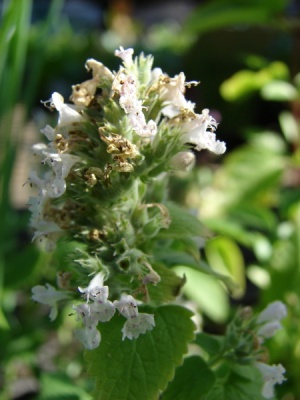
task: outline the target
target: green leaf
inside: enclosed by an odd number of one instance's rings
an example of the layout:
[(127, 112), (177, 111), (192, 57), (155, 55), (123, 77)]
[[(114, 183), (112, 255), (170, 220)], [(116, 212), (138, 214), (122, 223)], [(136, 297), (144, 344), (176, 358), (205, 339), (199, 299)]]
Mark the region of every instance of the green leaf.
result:
[(157, 285), (148, 285), (149, 296), (151, 301), (155, 302), (157, 304), (163, 304), (175, 300), (179, 293), (181, 288), (186, 280), (178, 276), (175, 272), (161, 264), (153, 265), (154, 270), (158, 273), (161, 279)]
[(191, 214), (190, 212), (172, 202), (168, 202), (165, 204), (168, 209), (171, 217), (171, 223), (168, 229), (164, 229), (160, 231), (158, 237), (165, 238), (181, 238), (186, 236), (195, 237), (208, 237), (209, 233), (208, 229), (200, 222), (196, 215)]
[(89, 394), (85, 392), (81, 385), (75, 385), (70, 379), (67, 375), (60, 373), (42, 373), (40, 380), (40, 394), (37, 398), (37, 400), (92, 400), (92, 398)]
[(229, 275), (225, 275), (213, 270), (209, 265), (202, 260), (196, 260), (190, 255), (180, 251), (176, 251), (171, 249), (167, 249), (167, 250), (159, 252), (155, 252), (156, 259), (163, 263), (167, 266), (172, 267), (181, 266), (188, 267), (196, 271), (201, 272), (214, 277), (222, 281), (226, 286), (230, 292), (235, 292), (238, 286), (233, 281)]
[(215, 380), (214, 373), (209, 368), (203, 359), (198, 356), (191, 356), (193, 357), (186, 358), (182, 366), (177, 368), (174, 379), (169, 385), (162, 397), (162, 400), (181, 400), (185, 399), (192, 400), (199, 400), (204, 399), (204, 396), (210, 391), (214, 384)]
[(246, 24), (253, 24), (270, 23), (270, 19), (279, 12), (284, 10), (286, 0), (280, 0), (272, 2), (242, 1), (219, 0), (218, 1), (208, 2), (200, 6), (192, 12), (185, 24), (185, 30), (194, 32), (201, 33), (228, 26)]
[(210, 355), (215, 355), (220, 352), (224, 338), (223, 336), (219, 336), (208, 334), (204, 332), (198, 332), (194, 341), (194, 342)]
[(161, 391), (165, 389), (168, 383), (173, 377), (175, 368), (182, 363), (183, 356), (187, 351), (187, 343), (193, 340), (195, 327), (191, 319), (192, 313), (183, 307), (170, 305), (151, 310), (155, 317), (155, 326), (153, 330), (141, 335), (135, 340), (122, 339), (121, 329), (125, 321), (124, 317), (116, 316), (107, 323), (103, 324), (101, 328), (102, 339), (99, 348), (92, 351), (86, 352), (86, 360), (88, 364), (88, 373), (95, 378), (96, 386), (94, 395), (96, 400), (134, 400), (138, 399), (149, 400), (157, 400)]
[(273, 81), (263, 86), (261, 90), (261, 95), (265, 100), (280, 101), (292, 101), (298, 98), (299, 94), (296, 88), (291, 84), (287, 82), (283, 81)]
[(299, 141), (299, 131), (298, 122), (294, 115), (291, 112), (287, 111), (282, 111), (279, 115), (279, 120), (280, 126), (284, 135), (286, 139), (289, 143), (298, 143)]
[(231, 294), (235, 297), (239, 298), (244, 294), (245, 290), (245, 269), (243, 257), (241, 251), (235, 242), (229, 238), (223, 236), (219, 236), (207, 242), (206, 246), (205, 251), (209, 264), (212, 265), (215, 270), (224, 275), (229, 275), (237, 285), (234, 292)]
[(190, 299), (194, 301), (201, 311), (210, 317), (214, 321), (220, 323), (225, 321), (229, 312), (229, 307), (227, 294), (222, 284), (214, 277), (188, 267), (182, 266), (178, 266), (173, 269), (181, 276), (186, 275), (186, 282), (182, 289), (183, 293)]
[(261, 394), (262, 384), (263, 386), (262, 377), (259, 371), (253, 366), (246, 366), (238, 365), (231, 372), (227, 379), (227, 381), (215, 386), (211, 392), (203, 399), (208, 400), (255, 400), (263, 400), (264, 398)]

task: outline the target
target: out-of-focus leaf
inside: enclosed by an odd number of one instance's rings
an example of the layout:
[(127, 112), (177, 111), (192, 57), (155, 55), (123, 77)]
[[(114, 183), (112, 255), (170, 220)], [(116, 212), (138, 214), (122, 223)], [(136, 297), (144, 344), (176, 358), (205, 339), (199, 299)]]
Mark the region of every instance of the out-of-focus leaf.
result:
[(0, 308), (0, 330), (7, 330), (9, 329), (9, 325), (7, 320), (1, 307)]
[(205, 250), (206, 256), (210, 265), (217, 271), (223, 274), (229, 275), (238, 285), (235, 291), (232, 295), (237, 298), (243, 296), (245, 289), (245, 269), (244, 264), (243, 257), (239, 248), (234, 241), (227, 237), (219, 236), (207, 242)]
[(247, 247), (253, 247), (255, 242), (257, 233), (248, 231), (240, 224), (232, 219), (218, 217), (220, 218), (211, 218), (206, 221), (207, 225), (216, 233), (226, 236), (228, 236), (235, 240), (239, 243)]
[(268, 83), (262, 87), (261, 91), (261, 95), (265, 100), (282, 101), (291, 101), (296, 99), (300, 96), (298, 92), (293, 85), (287, 82), (283, 81), (274, 81)]
[(220, 282), (213, 277), (185, 266), (178, 266), (173, 269), (181, 276), (186, 276), (186, 282), (182, 289), (183, 292), (187, 297), (195, 302), (201, 311), (211, 318), (214, 322), (224, 322), (228, 316), (229, 310), (228, 296)]
[(283, 63), (278, 61), (275, 61), (258, 71), (246, 70), (242, 70), (237, 72), (232, 76), (228, 79), (223, 82), (220, 88), (221, 95), (228, 101), (234, 101), (239, 99), (251, 93), (259, 90), (267, 86), (267, 84), (272, 84), (275, 79), (284, 79), (289, 77), (288, 67)]
[(204, 332), (199, 332), (201, 333), (197, 333), (194, 343), (195, 343), (201, 347), (204, 351), (213, 356), (220, 352), (224, 338), (225, 337), (208, 334)]
[(184, 28), (189, 31), (201, 33), (228, 26), (253, 24), (270, 23), (270, 17), (274, 16), (279, 12), (284, 10), (287, 0), (278, 0), (273, 2), (243, 1), (217, 0), (219, 1), (208, 2), (198, 7), (187, 20)]
[(267, 231), (271, 233), (274, 232), (277, 226), (277, 221), (275, 215), (269, 209), (257, 204), (253, 203), (241, 203), (235, 208), (231, 210), (230, 215), (232, 219), (237, 221), (245, 227), (248, 228)]
[(162, 400), (181, 400), (185, 399), (192, 400), (199, 400), (204, 399), (205, 395), (210, 391), (214, 384), (215, 380), (214, 374), (203, 359), (198, 356), (192, 356), (185, 359), (183, 365), (182, 365), (176, 369), (173, 381), (168, 385), (167, 389), (162, 396)]
[(185, 209), (171, 202), (167, 202), (166, 205), (169, 211), (171, 219), (171, 223), (168, 229), (162, 229), (159, 233), (158, 237), (167, 238), (180, 238), (185, 236), (190, 237), (196, 237), (198, 236), (203, 237), (207, 237), (209, 234), (207, 227), (204, 226), (196, 216), (189, 212)]
[(192, 257), (190, 255), (179, 251), (169, 250), (164, 252), (156, 253), (156, 256), (161, 262), (170, 267), (183, 266), (191, 268), (197, 271), (211, 276), (223, 282), (229, 291), (231, 293), (236, 291), (236, 285), (233, 281), (229, 275), (225, 275), (218, 272), (212, 269), (207, 263), (202, 260), (197, 261)]
[(265, 193), (272, 187), (276, 186), (279, 182), (285, 166), (285, 159), (280, 155), (268, 152), (263, 149), (253, 148), (249, 146), (236, 151), (229, 156), (222, 172), (224, 180), (223, 184), (226, 196), (233, 206), (242, 201), (249, 201), (251, 198), (255, 200), (259, 196)]
[(40, 393), (36, 400), (92, 400), (92, 398), (80, 385), (76, 385), (72, 382), (68, 376), (61, 373), (42, 373), (40, 380)]
[(279, 115), (279, 121), (281, 129), (286, 139), (289, 143), (299, 143), (300, 139), (300, 129), (297, 121), (290, 111), (282, 111)]
[(37, 267), (38, 263), (42, 258), (42, 254), (33, 245), (29, 245), (18, 253), (14, 253), (7, 257), (7, 261), (5, 267), (5, 274), (4, 279), (6, 287), (17, 287), (24, 282), (32, 278), (32, 273)]

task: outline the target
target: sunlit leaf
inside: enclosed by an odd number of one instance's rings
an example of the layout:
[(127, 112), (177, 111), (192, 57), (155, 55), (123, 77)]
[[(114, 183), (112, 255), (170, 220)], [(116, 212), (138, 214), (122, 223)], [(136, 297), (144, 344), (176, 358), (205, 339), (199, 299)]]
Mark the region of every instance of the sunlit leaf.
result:
[(213, 321), (220, 322), (224, 322), (228, 316), (229, 310), (228, 296), (225, 290), (218, 280), (215, 278), (191, 268), (182, 266), (179, 266), (174, 268), (177, 273), (181, 276), (186, 276), (186, 282), (182, 289), (183, 293), (190, 299), (194, 301), (202, 312), (209, 316)]
[(262, 87), (261, 92), (262, 97), (266, 100), (281, 101), (290, 101), (294, 100), (299, 96), (298, 92), (293, 85), (287, 82), (281, 81), (274, 81), (269, 83)]
[(214, 269), (223, 274), (228, 274), (238, 285), (235, 292), (231, 294), (235, 297), (240, 297), (244, 294), (245, 288), (245, 268), (244, 264), (243, 257), (239, 248), (235, 242), (227, 237), (219, 236), (207, 242), (205, 252), (210, 265), (212, 265)]
[(146, 310), (154, 314), (156, 324), (153, 330), (141, 335), (135, 340), (122, 339), (121, 329), (125, 321), (122, 317), (116, 316), (110, 321), (101, 326), (101, 333), (102, 339), (99, 348), (85, 353), (88, 366), (88, 372), (96, 380), (96, 387), (94, 395), (96, 400), (135, 400), (141, 397), (145, 400), (153, 400), (158, 398), (161, 391), (165, 389), (168, 383), (174, 376), (175, 368), (181, 364), (183, 355), (187, 352), (187, 343), (193, 339), (194, 324), (191, 320), (192, 313), (187, 309), (177, 306), (164, 306), (154, 310)]

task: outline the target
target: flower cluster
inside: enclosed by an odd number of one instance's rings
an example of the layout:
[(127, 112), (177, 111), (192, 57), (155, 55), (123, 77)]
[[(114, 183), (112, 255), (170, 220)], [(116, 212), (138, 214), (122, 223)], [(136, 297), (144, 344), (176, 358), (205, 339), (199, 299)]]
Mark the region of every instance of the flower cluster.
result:
[(285, 370), (281, 364), (269, 366), (266, 362), (268, 361), (267, 350), (263, 346), (264, 341), (274, 335), (282, 326), (280, 321), (287, 315), (286, 306), (280, 301), (273, 301), (258, 315), (253, 318), (252, 311), (249, 307), (244, 308), (238, 313), (236, 318), (232, 322), (228, 330), (226, 341), (228, 347), (234, 348), (233, 352), (230, 350), (226, 352), (237, 360), (250, 363), (261, 372), (264, 383), (262, 390), (262, 395), (266, 398), (272, 398), (274, 395), (274, 386), (281, 383), (285, 380), (284, 376)]
[[(134, 339), (152, 329), (155, 325), (153, 314), (138, 313), (138, 304), (153, 301), (149, 288), (160, 284), (161, 278), (154, 258), (149, 250), (155, 243), (155, 238), (161, 230), (168, 229), (172, 220), (167, 206), (163, 204), (166, 195), (153, 187), (169, 171), (188, 170), (194, 165), (195, 157), (193, 150), (208, 150), (216, 154), (223, 154), (226, 149), (225, 144), (216, 139), (217, 122), (205, 108), (199, 115), (195, 111), (195, 104), (185, 99), (185, 89), (198, 82), (186, 82), (185, 75), (181, 73), (172, 78), (158, 68), (152, 68), (153, 58), (142, 54), (138, 57), (133, 58), (133, 50), (120, 48), (114, 54), (122, 60), (122, 64), (117, 72), (111, 71), (100, 62), (90, 58), (86, 63), (86, 69), (92, 75), (90, 79), (72, 86), (71, 104), (67, 104), (59, 93), (53, 93), (50, 100), (44, 103), (51, 110), (59, 113), (56, 127), (46, 126), (42, 131), (45, 141), (33, 146), (33, 152), (40, 160), (41, 168), (31, 172), (27, 182), (36, 188), (37, 195), (29, 200), (34, 238), (48, 250), (52, 251), (60, 240), (72, 240), (84, 248), (85, 259), (69, 261), (77, 266), (71, 269), (69, 282), (58, 290), (49, 285), (33, 287), (33, 299), (51, 307), (51, 319), (57, 314), (57, 301), (76, 298), (76, 286), (87, 301), (72, 306), (82, 327), (76, 331), (76, 337), (89, 349), (97, 348), (101, 339), (98, 324), (110, 321), (118, 309), (118, 314), (126, 318), (122, 333), (124, 338)], [(90, 275), (95, 276), (86, 287), (82, 287)], [(176, 288), (170, 288), (169, 293), (176, 292)]]
[[(256, 322), (258, 328), (257, 332), (257, 336), (260, 343), (263, 343), (264, 339), (272, 337), (278, 330), (282, 328), (281, 321), (287, 314), (286, 306), (280, 301), (276, 301), (269, 304), (257, 317)], [(262, 393), (265, 398), (272, 398), (274, 395), (274, 387), (276, 384), (280, 384), (286, 379), (284, 378), (285, 368), (280, 364), (271, 366), (265, 363), (259, 361), (254, 364), (259, 370), (263, 377), (264, 383)]]

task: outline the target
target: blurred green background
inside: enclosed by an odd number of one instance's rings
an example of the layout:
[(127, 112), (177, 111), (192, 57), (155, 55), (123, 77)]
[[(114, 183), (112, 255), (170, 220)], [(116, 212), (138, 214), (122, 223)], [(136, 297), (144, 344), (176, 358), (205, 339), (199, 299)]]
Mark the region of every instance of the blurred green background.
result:
[(171, 198), (191, 208), (216, 235), (201, 249), (202, 259), (218, 271), (229, 274), (239, 285), (239, 290), (229, 295), (221, 284), (210, 277), (184, 266), (177, 266), (178, 273), (185, 273), (188, 279), (183, 295), (195, 303), (202, 316), (203, 330), (214, 333), (223, 333), (228, 320), (239, 305), (251, 305), (257, 313), (269, 302), (279, 299), (288, 305), (288, 316), (284, 322), (284, 329), (269, 342), (270, 363), (282, 363), (287, 370), (287, 381), (277, 389), (277, 398), (285, 400), (300, 400), (300, 151), (300, 6), (298, 1), (284, 0), (139, 1), (119, 0), (112, 1), (72, 0), (2, 0), (1, 7), (0, 44), (0, 222), (0, 399), (89, 399), (90, 381), (85, 377), (80, 346), (72, 339), (72, 319), (67, 317), (69, 309), (53, 323), (49, 322), (47, 308), (37, 307), (30, 298), (32, 285), (55, 280), (54, 263), (64, 263), (64, 254), (57, 253), (52, 264), (48, 263), (50, 256), (39, 251), (31, 241), (32, 234), (28, 228), (29, 215), (26, 204), (30, 193), (30, 185), (24, 185), (34, 161), (30, 151), (31, 145), (41, 140), (39, 132), (47, 123), (55, 125), (56, 118), (39, 101), (49, 99), (55, 90), (68, 99), (72, 85), (88, 79), (84, 66), (86, 58), (95, 58), (116, 71), (120, 61), (112, 54), (120, 45), (154, 55), (154, 66), (158, 66), (172, 76), (183, 70), (188, 80), (200, 80), (201, 84), (188, 90), (187, 98), (197, 103), (196, 112), (208, 107), (219, 123), (218, 138), (227, 142), (228, 152), (220, 158), (204, 151), (197, 155), (197, 167), (187, 176), (173, 176), (170, 187)]

